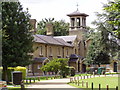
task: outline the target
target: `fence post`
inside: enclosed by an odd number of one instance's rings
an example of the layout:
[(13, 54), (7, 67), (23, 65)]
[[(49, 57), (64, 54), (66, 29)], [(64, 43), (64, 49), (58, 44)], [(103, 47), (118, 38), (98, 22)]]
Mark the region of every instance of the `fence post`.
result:
[(109, 90), (109, 85), (107, 85), (107, 90)]
[(85, 80), (85, 75), (84, 78)]
[(46, 75), (46, 80), (48, 80), (48, 77)]
[(82, 80), (82, 87), (84, 87), (84, 82)]
[(39, 76), (39, 80), (40, 82), (40, 78)]
[(88, 80), (88, 76), (87, 74), (87, 78)]
[(26, 77), (26, 82), (28, 85), (28, 81)]
[(74, 82), (76, 80), (75, 76), (74, 78)]
[(79, 85), (79, 79), (78, 81), (78, 87)]
[(79, 77), (77, 77), (77, 80), (79, 80)]
[(86, 88), (88, 88), (88, 82), (86, 82)]
[(101, 86), (101, 84), (99, 84), (99, 90), (100, 90)]
[(118, 86), (116, 86), (116, 90), (118, 90)]
[(30, 81), (31, 84), (31, 78), (29, 79)]
[(34, 78), (34, 83), (35, 81), (35, 76)]
[(93, 90), (93, 81), (91, 85), (92, 90)]

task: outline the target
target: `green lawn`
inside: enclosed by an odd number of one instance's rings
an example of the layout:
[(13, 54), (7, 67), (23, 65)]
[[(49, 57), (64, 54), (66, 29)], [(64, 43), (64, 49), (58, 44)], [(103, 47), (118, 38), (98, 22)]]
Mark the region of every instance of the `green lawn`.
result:
[[(99, 84), (101, 84), (101, 88), (106, 88), (106, 85), (109, 85), (109, 88), (116, 88), (117, 85), (118, 87), (118, 77), (113, 77), (107, 76), (109, 77), (97, 77), (93, 78), (85, 79), (80, 80), (80, 82), (85, 81), (83, 82), (88, 82), (88, 88), (91, 88), (91, 83), (93, 82), (94, 85), (93, 86), (94, 88), (98, 88), (99, 86)], [(86, 83), (84, 83), (84, 87), (82, 87), (82, 86), (81, 82), (79, 86), (78, 86), (74, 84), (70, 83), (70, 85), (77, 87), (82, 88), (86, 88)]]

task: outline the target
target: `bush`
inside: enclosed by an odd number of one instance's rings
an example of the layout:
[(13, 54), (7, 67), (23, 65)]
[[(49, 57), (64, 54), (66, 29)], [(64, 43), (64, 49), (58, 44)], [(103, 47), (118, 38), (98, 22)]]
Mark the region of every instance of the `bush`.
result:
[(70, 75), (73, 76), (75, 75), (75, 68), (74, 67), (70, 67), (70, 72), (71, 70)]
[(22, 78), (25, 79), (26, 75), (26, 67), (23, 67), (19, 66), (15, 68), (14, 67), (14, 71), (21, 71), (22, 73)]
[(90, 67), (86, 67), (86, 72), (89, 73), (90, 73)]

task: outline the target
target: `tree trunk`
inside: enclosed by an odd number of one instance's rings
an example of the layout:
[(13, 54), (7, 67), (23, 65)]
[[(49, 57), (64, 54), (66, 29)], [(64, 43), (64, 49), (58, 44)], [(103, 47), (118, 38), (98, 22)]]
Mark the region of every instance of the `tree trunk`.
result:
[(7, 66), (3, 66), (3, 73), (4, 77), (3, 75), (3, 80), (5, 80), (7, 84), (9, 83), (8, 79), (7, 70)]

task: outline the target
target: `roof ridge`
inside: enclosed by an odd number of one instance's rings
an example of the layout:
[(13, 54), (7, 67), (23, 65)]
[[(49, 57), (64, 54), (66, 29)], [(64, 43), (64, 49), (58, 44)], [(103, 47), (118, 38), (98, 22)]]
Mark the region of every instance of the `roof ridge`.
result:
[(40, 39), (46, 42), (47, 44), (48, 42), (47, 41), (43, 39), (36, 35), (34, 36), (36, 36)]

